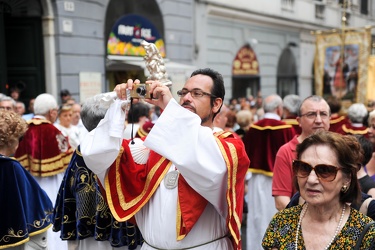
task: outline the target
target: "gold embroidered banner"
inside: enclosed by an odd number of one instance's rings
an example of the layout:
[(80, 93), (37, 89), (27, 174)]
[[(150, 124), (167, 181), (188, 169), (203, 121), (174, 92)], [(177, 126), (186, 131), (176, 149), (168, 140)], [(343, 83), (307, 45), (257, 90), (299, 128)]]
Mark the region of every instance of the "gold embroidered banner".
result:
[(367, 88), (367, 101), (375, 101), (375, 55), (371, 55), (369, 58), (368, 63), (368, 71)]
[(314, 66), (314, 74), (315, 82), (314, 86), (316, 94), (326, 97), (330, 96), (334, 96), (340, 99), (366, 103), (367, 97), (368, 60), (370, 55), (371, 45), (371, 28), (365, 28), (361, 30), (347, 30), (342, 33), (324, 33), (316, 34), (316, 50)]

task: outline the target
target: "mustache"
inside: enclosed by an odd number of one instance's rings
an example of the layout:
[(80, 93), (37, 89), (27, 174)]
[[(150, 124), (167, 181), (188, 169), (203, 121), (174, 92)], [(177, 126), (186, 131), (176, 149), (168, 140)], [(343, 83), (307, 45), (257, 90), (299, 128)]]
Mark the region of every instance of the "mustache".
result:
[(191, 106), (189, 102), (184, 102), (181, 106), (185, 108), (189, 108), (195, 111), (195, 107), (192, 106), (192, 104)]

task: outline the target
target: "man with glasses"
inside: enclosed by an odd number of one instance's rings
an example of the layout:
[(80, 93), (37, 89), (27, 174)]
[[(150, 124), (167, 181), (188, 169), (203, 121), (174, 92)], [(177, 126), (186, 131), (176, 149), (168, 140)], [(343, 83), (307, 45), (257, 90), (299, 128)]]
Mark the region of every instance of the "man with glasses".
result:
[(7, 96), (3, 96), (0, 100), (0, 109), (3, 109), (7, 110), (16, 111), (15, 109), (16, 105), (15, 99), (14, 101), (11, 97)]
[(295, 135), (293, 139), (281, 147), (277, 153), (273, 171), (272, 194), (274, 196), (276, 208), (280, 210), (284, 209), (290, 201), (291, 198), (296, 191), (293, 185), (292, 179), (293, 175), (292, 167), (292, 163), (296, 156), (295, 154), (296, 146), (313, 133), (319, 130), (324, 130), (328, 131), (330, 126), (330, 108), (327, 102), (322, 97), (313, 95), (315, 96), (310, 96), (303, 100), (299, 109), (297, 120), (302, 130), (301, 135)]
[(146, 84), (151, 84), (150, 91), (158, 99), (144, 99), (149, 103), (160, 107), (163, 111), (145, 140), (136, 138), (132, 141), (122, 139), (123, 128), (126, 107), (120, 108), (128, 103), (127, 94), (139, 81), (130, 80), (115, 87), (117, 98), (111, 105), (105, 117), (94, 130), (87, 135), (81, 146), (83, 158), (86, 164), (98, 177), (105, 190), (109, 206), (115, 218), (119, 221), (124, 221), (134, 217), (144, 238), (142, 249), (188, 249), (193, 248), (197, 250), (241, 249), (240, 231), (243, 205), (244, 181), (249, 163), (242, 141), (236, 138), (229, 132), (212, 133), (213, 120), (223, 104), (225, 90), (222, 75), (210, 69), (201, 69), (193, 72), (181, 91), (177, 92), (180, 98), (179, 103), (174, 99), (168, 87), (157, 81), (147, 81)]
[(247, 154), (251, 162), (249, 169), (252, 175), (248, 182), (248, 198), (247, 239), (247, 249), (252, 250), (256, 250), (261, 249), (261, 240), (269, 222), (276, 211), (273, 198), (271, 194), (273, 165), (277, 151), (281, 146), (293, 138), (295, 132), (292, 125), (287, 124), (281, 120), (283, 113), (283, 101), (279, 95), (273, 94), (265, 98), (263, 102), (264, 118), (253, 124), (243, 138)]

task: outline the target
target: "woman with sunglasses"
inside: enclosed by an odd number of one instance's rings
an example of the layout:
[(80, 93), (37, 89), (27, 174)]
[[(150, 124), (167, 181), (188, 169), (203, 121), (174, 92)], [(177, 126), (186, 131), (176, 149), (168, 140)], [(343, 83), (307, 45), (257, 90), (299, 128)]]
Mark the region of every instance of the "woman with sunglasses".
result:
[[(298, 205), (278, 212), (271, 221), (263, 239), (262, 245), (264, 249), (352, 249), (366, 224), (373, 220), (352, 208), (348, 205), (359, 203), (361, 196), (359, 184), (357, 180), (357, 166), (362, 160), (362, 149), (356, 138), (349, 136), (343, 136), (333, 132), (320, 131), (307, 138), (296, 147), (297, 159), (293, 161), (294, 183), (301, 196), (306, 202), (302, 205)], [(375, 249), (375, 226), (371, 226), (361, 243), (361, 249)]]

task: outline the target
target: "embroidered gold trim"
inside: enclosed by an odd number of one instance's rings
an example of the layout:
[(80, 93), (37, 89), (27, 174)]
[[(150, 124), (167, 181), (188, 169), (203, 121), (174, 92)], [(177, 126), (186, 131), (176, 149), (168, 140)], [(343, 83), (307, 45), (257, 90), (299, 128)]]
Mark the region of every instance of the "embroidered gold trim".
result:
[(346, 124), (342, 125), (342, 128), (345, 133), (352, 134), (359, 134), (361, 135), (368, 134), (368, 128), (367, 128), (364, 130), (354, 130), (346, 127)]
[(253, 128), (260, 130), (268, 130), (266, 129), (275, 130), (284, 129), (288, 128), (292, 128), (293, 127), (289, 124), (276, 126), (267, 126), (263, 127), (256, 125), (254, 125), (254, 124), (250, 127)]
[(330, 124), (335, 124), (339, 122), (340, 122), (346, 118), (343, 116), (339, 117), (335, 119), (331, 119), (330, 121)]
[(261, 169), (258, 169), (250, 168), (248, 171), (252, 173), (258, 174), (262, 174), (266, 176), (273, 177), (273, 172), (266, 171)]
[[(223, 155), (225, 161), (227, 166), (228, 174), (228, 188), (231, 187), (232, 193), (227, 192), (226, 197), (227, 197), (228, 209), (228, 215), (230, 219), (233, 215), (233, 217), (236, 223), (238, 229), (240, 232), (241, 226), (241, 220), (240, 222), (239, 216), (236, 211), (237, 204), (237, 200), (235, 199), (236, 195), (236, 180), (235, 176), (237, 176), (238, 166), (238, 158), (237, 154), (236, 149), (233, 144), (229, 143), (227, 143), (228, 147), (229, 147), (230, 155), (228, 156), (222, 143), (219, 139), (220, 138), (215, 138)], [(229, 229), (231, 233), (231, 235), (236, 243), (237, 244), (239, 244), (239, 240), (240, 240), (237, 236), (229, 220), (228, 225)], [(231, 169), (230, 165), (231, 165), (229, 158), (231, 158), (233, 164), (233, 168)], [(233, 205), (233, 207), (231, 207), (230, 197), (232, 197)], [(223, 138), (223, 136), (221, 133), (220, 137)], [(230, 176), (233, 176), (232, 181), (230, 177)]]
[[(146, 183), (143, 190), (140, 195), (131, 201), (127, 203), (121, 189), (121, 181), (119, 173), (120, 171), (120, 161), (122, 153), (124, 150), (122, 146), (120, 151), (119, 156), (116, 160), (116, 173), (115, 175), (116, 189), (119, 200), (120, 205), (123, 210), (128, 210), (141, 200), (145, 195), (148, 188), (150, 184), (151, 180), (160, 166), (160, 165), (167, 159), (163, 157), (153, 166), (151, 170), (148, 174), (146, 179)], [(108, 173), (106, 174), (105, 179), (105, 184), (108, 203), (115, 219), (121, 222), (129, 219), (135, 215), (144, 205), (150, 198), (158, 187), (160, 183), (169, 169), (172, 163), (169, 162), (163, 173), (159, 177), (152, 188), (148, 195), (140, 205), (129, 215), (123, 218), (119, 217), (114, 207), (110, 189)]]
[(281, 121), (283, 121), (287, 124), (292, 125), (299, 125), (298, 121), (295, 119), (284, 119)]
[(32, 119), (26, 122), (29, 124), (30, 126), (30, 124), (39, 125), (44, 123), (48, 123), (51, 124), (51, 122), (45, 119)]
[[(37, 235), (46, 231), (53, 225), (51, 224), (48, 225), (48, 226), (42, 229), (29, 234), (30, 235), (26, 238), (22, 240), (12, 244), (2, 245), (0, 245), (0, 249), (4, 249), (21, 245), (29, 241), (30, 239), (30, 237)], [(13, 228), (9, 228), (8, 231), (8, 235), (4, 235), (0, 240), (0, 243), (5, 242), (3, 243), (9, 242), (11, 238), (21, 238), (25, 237), (28, 233), (27, 232), (23, 232), (23, 230), (18, 230), (20, 231), (15, 232)]]

